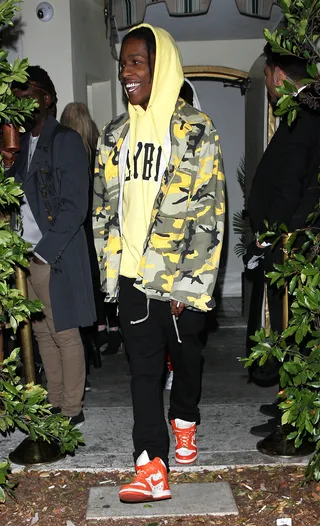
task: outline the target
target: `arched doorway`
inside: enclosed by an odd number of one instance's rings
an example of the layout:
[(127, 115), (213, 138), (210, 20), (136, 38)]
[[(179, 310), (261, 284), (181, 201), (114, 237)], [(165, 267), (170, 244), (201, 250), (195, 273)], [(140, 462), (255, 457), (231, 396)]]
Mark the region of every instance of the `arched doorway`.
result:
[(242, 281), (241, 277), (243, 270), (242, 260), (235, 253), (234, 248), (239, 240), (238, 235), (233, 232), (233, 215), (235, 211), (241, 211), (244, 206), (244, 197), (237, 179), (237, 170), (245, 151), (245, 99), (244, 95), (250, 83), (248, 72), (223, 66), (184, 66), (185, 76), (192, 81), (199, 97), (202, 110), (211, 117), (219, 133), (223, 154), (226, 178), (227, 200), (227, 211), (226, 230), (217, 286), (215, 292), (216, 299), (218, 303), (221, 296), (228, 298), (242, 298)]

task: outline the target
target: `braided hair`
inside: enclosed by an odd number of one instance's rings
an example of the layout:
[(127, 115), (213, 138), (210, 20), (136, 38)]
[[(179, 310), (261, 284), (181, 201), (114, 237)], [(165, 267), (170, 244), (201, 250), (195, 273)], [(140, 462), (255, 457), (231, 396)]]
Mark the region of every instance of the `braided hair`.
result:
[[(126, 34), (122, 41), (122, 47), (125, 42), (131, 38), (134, 38), (138, 40), (144, 41), (147, 49), (148, 60), (148, 64), (150, 75), (150, 81), (152, 80), (151, 57), (151, 53), (156, 54), (156, 43), (155, 36), (153, 32), (150, 28), (142, 26), (132, 30)], [(119, 76), (120, 74), (120, 63), (119, 65)]]

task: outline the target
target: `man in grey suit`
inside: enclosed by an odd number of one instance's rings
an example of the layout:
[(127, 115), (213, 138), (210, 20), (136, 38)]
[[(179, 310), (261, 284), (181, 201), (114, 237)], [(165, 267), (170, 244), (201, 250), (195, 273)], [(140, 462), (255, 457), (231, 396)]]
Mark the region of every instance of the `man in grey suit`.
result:
[(21, 207), (22, 225), (22, 237), (32, 245), (30, 253), (30, 273), (28, 277), (28, 291), (30, 300), (40, 299), (44, 306), (42, 319), (32, 322), (47, 380), (48, 398), (53, 407), (52, 412), (60, 412), (69, 417), (72, 424), (79, 426), (84, 420), (82, 405), (85, 382), (85, 362), (83, 346), (78, 327), (92, 325), (96, 319), (87, 243), (83, 225), (87, 213), (89, 184), (88, 159), (81, 137), (74, 131), (59, 124), (54, 117), (57, 100), (54, 86), (48, 74), (38, 66), (29, 66), (28, 71), (29, 77), (26, 84), (12, 83), (12, 91), (17, 97), (36, 99), (39, 106), (34, 112), (32, 121), (25, 123), (26, 132), (21, 139), (21, 150), (15, 157), (11, 154), (3, 153), (4, 165), (21, 185), (25, 193)]

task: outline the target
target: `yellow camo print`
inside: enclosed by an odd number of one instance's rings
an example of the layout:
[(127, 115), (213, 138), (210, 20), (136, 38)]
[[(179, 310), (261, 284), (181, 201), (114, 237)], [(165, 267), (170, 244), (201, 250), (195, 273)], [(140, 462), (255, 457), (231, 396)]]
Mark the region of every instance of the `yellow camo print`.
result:
[(166, 237), (161, 236), (163, 235), (159, 235), (156, 233), (152, 233), (154, 234), (151, 234), (150, 242), (151, 246), (155, 248), (156, 249), (163, 249), (163, 250), (172, 248), (173, 242), (177, 242), (182, 239), (183, 239), (184, 234), (182, 233), (178, 234), (172, 233), (168, 233)]
[[(143, 269), (152, 269), (156, 266), (153, 264), (147, 264), (145, 255), (144, 257), (143, 255), (140, 262), (140, 272), (142, 268)], [(143, 273), (140, 273), (140, 276), (143, 276)]]
[(179, 271), (178, 271), (173, 275), (168, 275), (164, 274), (160, 277), (166, 282), (162, 284), (162, 289), (168, 292), (171, 292), (173, 286), (174, 280), (179, 274)]
[(121, 238), (118, 236), (114, 236), (110, 235), (108, 238), (106, 245), (103, 249), (104, 254), (105, 253), (109, 253), (113, 255), (118, 254), (121, 250)]
[[(151, 216), (151, 221), (135, 285), (149, 297), (166, 301), (173, 299), (185, 303), (191, 308), (207, 311), (213, 307), (212, 295), (217, 276), (222, 244), (225, 214), (224, 175), (219, 137), (209, 117), (188, 105), (182, 99), (178, 99), (171, 123), (172, 150), (168, 168), (163, 177)], [(109, 123), (102, 132), (98, 145), (94, 182), (93, 225), (96, 249), (100, 263), (102, 288), (106, 294), (106, 300), (112, 302), (117, 300), (119, 271), (121, 256), (121, 239), (118, 212), (120, 186), (118, 164), (120, 149), (129, 127), (127, 115), (123, 115)]]

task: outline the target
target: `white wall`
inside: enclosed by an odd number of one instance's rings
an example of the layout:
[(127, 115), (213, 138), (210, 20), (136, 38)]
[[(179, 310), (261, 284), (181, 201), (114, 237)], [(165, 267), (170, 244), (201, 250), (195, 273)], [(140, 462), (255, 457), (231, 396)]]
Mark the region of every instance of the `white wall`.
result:
[[(115, 61), (111, 57), (109, 42), (106, 36), (106, 30), (103, 11), (103, 3), (96, 0), (49, 0), (54, 9), (54, 17), (50, 22), (46, 23), (39, 20), (36, 15), (36, 8), (41, 0), (26, 0), (21, 5), (21, 17), (22, 33), (14, 48), (10, 50), (9, 59), (11, 63), (17, 56), (21, 58), (28, 57), (31, 65), (39, 65), (47, 70), (55, 85), (58, 96), (58, 119), (67, 102), (78, 101), (91, 104), (94, 119), (100, 128), (116, 114), (112, 94), (114, 90), (116, 73)], [(90, 87), (90, 102), (88, 98), (88, 87)]]
[[(70, 0), (71, 28), (73, 76), (73, 82), (74, 100), (92, 105), (92, 115), (97, 124), (98, 128), (102, 128), (105, 123), (112, 118), (112, 95), (110, 82), (110, 78), (113, 74), (114, 68), (114, 61), (111, 56), (109, 42), (106, 37), (106, 30), (102, 5), (98, 5), (94, 0)], [(90, 86), (90, 95), (92, 100), (88, 102), (88, 86)]]
[(227, 215), (228, 223), (225, 234), (223, 254), (219, 275), (222, 296), (241, 296), (241, 273), (243, 269), (242, 261), (235, 255), (234, 246), (240, 239), (233, 233), (232, 222), (233, 212), (243, 209), (243, 200), (241, 190), (236, 178), (236, 171), (241, 158), (244, 154), (245, 144), (244, 130), (245, 126), (245, 97), (241, 95), (240, 89), (223, 86), (221, 82), (205, 80), (192, 81), (199, 97), (202, 110), (211, 117), (217, 129), (221, 142), (226, 179), (227, 201)]
[(40, 2), (37, 0), (25, 0), (21, 5), (21, 11), (22, 33), (19, 39), (16, 51), (11, 51), (9, 58), (11, 62), (17, 55), (21, 58), (27, 57), (31, 65), (38, 65), (42, 67), (47, 71), (55, 85), (58, 96), (58, 112), (61, 112), (65, 105), (73, 99), (72, 70), (71, 38), (70, 27), (70, 7), (69, 0), (49, 0), (54, 9), (54, 16), (52, 20), (46, 23), (39, 20), (36, 15), (36, 8)]
[(177, 42), (181, 51), (184, 65), (209, 65), (230, 67), (248, 72), (256, 58), (262, 53), (265, 40), (261, 39), (249, 39), (245, 40), (234, 40), (190, 42)]

